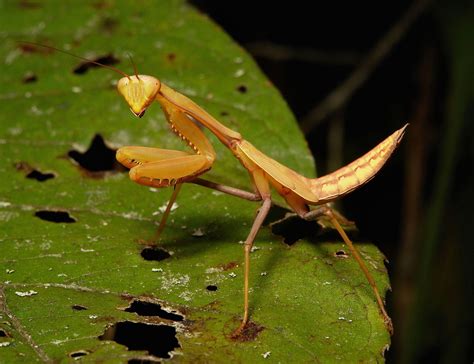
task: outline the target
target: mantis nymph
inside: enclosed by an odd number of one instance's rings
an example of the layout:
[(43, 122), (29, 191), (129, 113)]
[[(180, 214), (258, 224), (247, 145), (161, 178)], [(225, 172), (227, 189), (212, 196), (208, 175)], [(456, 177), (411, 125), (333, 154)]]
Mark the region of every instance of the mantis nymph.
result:
[[(244, 330), (249, 319), (249, 283), (250, 253), (256, 236), (271, 207), (271, 186), (286, 200), (289, 207), (303, 219), (312, 220), (324, 215), (328, 217), (341, 236), (355, 258), (373, 290), (380, 312), (389, 331), (393, 330), (391, 320), (387, 313), (377, 287), (364, 262), (327, 203), (347, 194), (366, 183), (376, 175), (400, 143), (408, 124), (396, 131), (367, 153), (349, 164), (327, 175), (313, 179), (304, 177), (261, 152), (237, 132), (226, 127), (190, 99), (151, 76), (135, 74), (130, 76), (115, 68), (85, 59), (120, 73), (124, 77), (120, 79), (117, 86), (120, 93), (126, 101), (134, 115), (141, 118), (149, 106), (155, 101), (159, 103), (172, 130), (191, 147), (192, 152), (179, 151), (137, 146), (128, 146), (120, 148), (115, 156), (121, 164), (130, 169), (130, 179), (142, 185), (154, 187), (175, 187), (158, 229), (158, 236), (164, 227), (171, 208), (183, 183), (194, 183), (252, 201), (261, 201), (261, 205), (244, 245), (244, 310), (241, 324), (234, 333), (235, 337)], [(211, 182), (198, 177), (211, 169), (216, 156), (213, 146), (196, 124), (200, 125), (210, 130), (231, 152), (248, 171), (254, 187), (254, 193)], [(64, 53), (71, 54), (55, 48), (46, 46)], [(319, 207), (310, 209), (310, 205)]]

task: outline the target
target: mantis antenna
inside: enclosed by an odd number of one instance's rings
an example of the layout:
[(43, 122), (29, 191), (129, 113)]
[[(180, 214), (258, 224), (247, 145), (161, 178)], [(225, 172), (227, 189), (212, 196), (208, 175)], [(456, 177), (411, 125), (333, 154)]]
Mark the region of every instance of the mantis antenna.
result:
[(129, 53), (127, 54), (134, 69), (134, 71), (136, 78), (140, 80), (140, 78), (139, 78), (137, 69), (136, 65), (133, 60), (132, 56)]
[[(61, 53), (66, 54), (79, 59), (98, 65), (98, 66), (106, 68), (115, 72), (129, 79), (131, 77), (124, 72), (112, 66), (103, 64), (99, 62), (88, 59), (66, 51), (55, 47), (38, 43), (26, 41), (17, 41), (20, 43), (33, 45), (57, 51)], [(136, 68), (132, 60), (132, 63), (134, 67), (136, 73)]]

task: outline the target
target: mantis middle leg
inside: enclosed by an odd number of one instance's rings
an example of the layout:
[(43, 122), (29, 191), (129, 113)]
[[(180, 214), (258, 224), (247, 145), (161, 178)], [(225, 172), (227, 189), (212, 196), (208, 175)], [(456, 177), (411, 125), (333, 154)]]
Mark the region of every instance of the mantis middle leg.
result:
[(171, 211), (173, 205), (176, 200), (176, 199), (181, 188), (182, 184), (180, 183), (175, 186), (172, 194), (166, 208), (160, 221), (159, 226), (156, 232), (155, 237), (155, 241), (158, 242), (161, 235), (164, 229), (169, 215)]
[(263, 223), (271, 207), (272, 202), (271, 199), (270, 188), (268, 180), (263, 170), (258, 169), (251, 172), (255, 187), (263, 201), (261, 206), (254, 221), (251, 229), (244, 244), (244, 315), (241, 324), (234, 332), (232, 336), (236, 337), (240, 335), (248, 322), (249, 312), (249, 286), (250, 264), (250, 255), (255, 238)]
[[(188, 182), (199, 185), (219, 191), (227, 194), (251, 201), (259, 201), (262, 199), (260, 195), (236, 188), (212, 182), (201, 178), (197, 178)], [(174, 190), (161, 219), (157, 232), (155, 235), (155, 240), (158, 241), (161, 234), (165, 227), (168, 216), (180, 190), (182, 184), (177, 184), (174, 189)]]

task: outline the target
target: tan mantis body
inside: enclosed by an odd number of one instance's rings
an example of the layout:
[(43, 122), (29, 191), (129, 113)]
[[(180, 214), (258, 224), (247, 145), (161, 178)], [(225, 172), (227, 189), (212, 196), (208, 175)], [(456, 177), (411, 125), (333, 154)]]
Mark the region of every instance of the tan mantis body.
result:
[[(250, 251), (256, 235), (271, 206), (271, 184), (300, 217), (308, 220), (327, 214), (355, 257), (373, 289), (381, 312), (388, 329), (392, 331), (391, 321), (385, 310), (384, 305), (374, 281), (361, 258), (330, 209), (326, 205), (311, 211), (309, 205), (321, 205), (341, 197), (362, 185), (374, 177), (396, 148), (401, 140), (407, 125), (395, 132), (362, 157), (332, 173), (319, 178), (309, 179), (272, 159), (260, 151), (247, 141), (238, 133), (224, 126), (191, 100), (150, 76), (137, 75), (122, 78), (118, 84), (118, 90), (124, 97), (135, 115), (141, 117), (150, 104), (155, 100), (159, 102), (172, 130), (179, 136), (193, 149), (195, 153), (131, 146), (120, 148), (117, 152), (117, 160), (130, 169), (130, 178), (140, 184), (156, 187), (176, 186), (175, 190), (160, 224), (159, 234), (164, 226), (170, 209), (183, 182), (191, 182), (217, 189), (248, 200), (263, 201), (245, 244), (244, 311), (242, 323), (235, 333), (240, 334), (248, 321), (248, 303)], [(255, 194), (203, 180), (197, 177), (211, 168), (215, 158), (215, 153), (211, 144), (196, 124), (196, 122), (212, 131), (222, 143), (227, 146), (249, 172), (255, 188)]]
[[(391, 155), (401, 141), (408, 124), (395, 132), (366, 154), (349, 164), (328, 175), (312, 179), (303, 176), (267, 156), (243, 138), (239, 133), (224, 126), (190, 99), (162, 83), (152, 76), (140, 75), (130, 76), (116, 68), (68, 52), (54, 47), (32, 42), (20, 42), (54, 50), (106, 68), (124, 76), (118, 83), (118, 89), (129, 105), (131, 110), (136, 116), (141, 117), (154, 100), (159, 102), (172, 130), (192, 148), (195, 153), (138, 146), (129, 146), (118, 149), (116, 157), (119, 162), (130, 169), (130, 178), (139, 184), (155, 187), (174, 186), (174, 190), (159, 226), (157, 236), (162, 232), (172, 206), (183, 182), (188, 182), (197, 184), (252, 201), (263, 201), (245, 243), (244, 314), (242, 323), (234, 333), (237, 337), (245, 327), (248, 321), (248, 302), (250, 253), (255, 237), (271, 207), (271, 184), (302, 219), (311, 220), (323, 215), (328, 216), (359, 264), (373, 290), (381, 313), (388, 329), (392, 334), (393, 328), (375, 283), (360, 255), (342, 228), (331, 209), (324, 204), (345, 195), (364, 184), (374, 177)], [(211, 168), (216, 156), (213, 147), (195, 122), (209, 129), (223, 144), (227, 146), (248, 171), (252, 179), (255, 191), (254, 193), (204, 180), (198, 177)], [(309, 205), (323, 205), (310, 211)]]

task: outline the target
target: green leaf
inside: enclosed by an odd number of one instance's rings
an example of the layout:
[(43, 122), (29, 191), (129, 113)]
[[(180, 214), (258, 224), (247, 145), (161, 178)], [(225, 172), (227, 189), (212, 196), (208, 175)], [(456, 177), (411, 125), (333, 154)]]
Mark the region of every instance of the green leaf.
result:
[[(252, 254), (250, 307), (255, 336), (244, 343), (229, 338), (242, 316), (243, 254), (242, 242), (248, 233), (258, 205), (192, 185), (185, 185), (159, 245), (154, 245), (153, 238), (161, 212), (170, 195), (169, 189), (155, 190), (131, 183), (126, 173), (111, 164), (113, 152), (100, 145), (101, 137), (111, 149), (125, 145), (158, 146), (162, 148), (186, 149), (170, 131), (157, 104), (151, 107), (140, 121), (133, 117), (113, 87), (118, 75), (101, 68), (90, 68), (80, 75), (73, 72), (83, 62), (60, 53), (14, 42), (19, 39), (46, 43), (89, 58), (115, 57), (121, 70), (134, 73), (126, 55), (130, 53), (142, 74), (151, 74), (191, 98), (269, 155), (307, 176), (314, 174), (313, 159), (286, 103), (249, 56), (212, 22), (182, 1), (139, 2), (85, 1), (72, 6), (55, 2), (31, 2), (5, 3), (0, 14), (2, 74), (0, 148), (0, 282), (0, 362), (67, 361), (77, 357), (91, 361), (124, 362), (133, 358), (153, 359), (142, 345), (148, 339), (167, 355), (180, 362), (252, 362), (270, 360), (277, 362), (379, 362), (390, 339), (381, 318), (371, 290), (354, 260), (334, 254), (345, 246), (309, 223), (310, 237), (289, 246), (266, 225), (259, 234)], [(248, 174), (231, 154), (210, 135), (219, 157), (208, 178), (217, 182), (250, 189)], [(382, 254), (372, 244), (357, 244), (382, 293), (389, 285)], [(88, 152), (92, 162), (99, 162), (101, 149), (105, 161), (101, 171), (86, 170), (71, 159), (85, 153), (96, 135), (96, 148)], [(184, 319), (140, 315), (126, 308), (134, 303), (183, 315)], [(115, 335), (137, 340), (138, 352), (110, 339)], [(144, 327), (163, 330), (146, 336)], [(179, 346), (172, 350), (175, 337)]]

